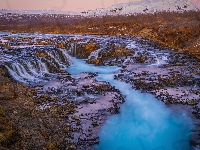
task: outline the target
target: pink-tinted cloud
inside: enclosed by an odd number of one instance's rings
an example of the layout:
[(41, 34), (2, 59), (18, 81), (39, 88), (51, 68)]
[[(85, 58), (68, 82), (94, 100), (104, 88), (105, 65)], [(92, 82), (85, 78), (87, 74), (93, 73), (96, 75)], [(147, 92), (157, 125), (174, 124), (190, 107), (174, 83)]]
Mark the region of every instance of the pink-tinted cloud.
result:
[[(1, 0), (0, 9), (4, 9), (21, 10), (41, 10), (45, 9), (50, 10), (64, 10), (77, 11), (81, 11), (99, 8), (109, 7), (110, 6), (119, 3), (126, 3), (132, 1), (130, 0)], [(141, 1), (139, 0), (132, 0), (135, 1)]]
[(190, 0), (193, 4), (200, 8), (200, 0)]

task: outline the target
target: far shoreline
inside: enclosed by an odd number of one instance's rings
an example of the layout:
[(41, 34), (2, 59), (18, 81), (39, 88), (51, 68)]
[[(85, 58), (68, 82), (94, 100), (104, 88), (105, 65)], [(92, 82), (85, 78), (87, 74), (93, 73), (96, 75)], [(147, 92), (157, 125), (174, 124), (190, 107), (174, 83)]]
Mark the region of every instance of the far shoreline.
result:
[[(0, 18), (3, 22), (0, 22), (0, 32), (21, 33), (29, 33), (62, 34), (78, 34), (107, 35), (111, 35), (115, 36), (117, 35), (139, 37), (146, 39), (151, 40), (159, 44), (160, 46), (173, 49), (181, 53), (185, 53), (196, 56), (199, 60), (200, 58), (200, 11), (187, 11), (182, 13), (178, 12), (160, 12), (153, 14), (140, 14), (129, 16), (109, 16), (86, 18), (88, 17), (73, 17), (63, 21), (62, 15), (58, 15), (56, 21), (54, 17), (42, 15), (38, 15), (38, 20), (35, 21), (30, 18), (27, 18), (27, 15), (18, 15), (23, 19), (18, 21), (7, 20), (6, 18)], [(10, 14), (10, 18), (14, 17), (13, 14)]]

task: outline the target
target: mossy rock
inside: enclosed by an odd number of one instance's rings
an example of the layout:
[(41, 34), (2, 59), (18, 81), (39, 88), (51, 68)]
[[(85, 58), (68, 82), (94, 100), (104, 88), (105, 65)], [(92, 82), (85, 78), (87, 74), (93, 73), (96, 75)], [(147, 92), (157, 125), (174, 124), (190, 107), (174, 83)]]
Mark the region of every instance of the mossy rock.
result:
[(54, 144), (50, 142), (48, 142), (47, 145), (46, 150), (58, 150), (57, 146)]

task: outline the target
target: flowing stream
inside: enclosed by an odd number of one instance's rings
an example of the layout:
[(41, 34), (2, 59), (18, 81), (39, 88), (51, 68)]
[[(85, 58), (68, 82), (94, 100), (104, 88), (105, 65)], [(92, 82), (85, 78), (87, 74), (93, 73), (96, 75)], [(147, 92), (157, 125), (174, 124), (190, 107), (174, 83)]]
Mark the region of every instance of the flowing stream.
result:
[(185, 112), (177, 112), (173, 111), (165, 106), (162, 102), (158, 101), (153, 95), (149, 94), (141, 93), (140, 91), (134, 90), (130, 84), (114, 80), (114, 74), (116, 74), (120, 68), (111, 66), (95, 66), (90, 64), (86, 64), (83, 60), (72, 58), (73, 65), (66, 69), (70, 74), (75, 75), (79, 74), (83, 72), (98, 72), (97, 80), (102, 81), (106, 81), (120, 90), (123, 95), (126, 96), (125, 103), (121, 106), (119, 114), (109, 117), (105, 124), (102, 128), (99, 134), (100, 139), (100, 143), (94, 147), (97, 150), (187, 150), (191, 149), (189, 140), (191, 135), (192, 123), (191, 119), (187, 116)]
[[(169, 108), (163, 103), (156, 99), (153, 95), (139, 92), (141, 91), (134, 90), (130, 84), (116, 80), (114, 80), (114, 75), (119, 73), (120, 68), (115, 66), (95, 66), (90, 64), (86, 64), (84, 60), (69, 57), (68, 52), (76, 55), (76, 44), (69, 45), (69, 47), (65, 49), (57, 48), (54, 47), (55, 43), (51, 45), (43, 45), (31, 46), (26, 44), (25, 47), (19, 47), (10, 41), (9, 41), (11, 45), (15, 46), (15, 48), (11, 49), (4, 48), (0, 55), (0, 64), (4, 64), (9, 71), (12, 77), (19, 81), (29, 84), (30, 83), (35, 83), (53, 78), (54, 73), (59, 72), (60, 69), (65, 70), (73, 76), (80, 74), (83, 72), (98, 72), (97, 80), (109, 82), (111, 85), (116, 87), (125, 97), (125, 103), (121, 105), (120, 113), (109, 117), (99, 133), (100, 143), (94, 147), (97, 150), (187, 150), (191, 149), (190, 144), (191, 131), (193, 127), (193, 124), (191, 118), (187, 116), (186, 112), (175, 111)], [(126, 45), (126, 48), (131, 49), (135, 53), (132, 59), (136, 61), (139, 57), (144, 55), (148, 56), (149, 61), (146, 62), (152, 66), (158, 66), (165, 63), (168, 58), (168, 53), (160, 52), (150, 45), (145, 41), (148, 45), (141, 44), (137, 38), (137, 42), (133, 42), (135, 39), (128, 37), (124, 38), (120, 37), (116, 37), (102, 36), (102, 37), (87, 35), (88, 36), (78, 35), (63, 35), (62, 38), (63, 42), (70, 41), (72, 37), (73, 39), (80, 38), (83, 42), (88, 43), (91, 39), (96, 40), (100, 47), (89, 56), (89, 58), (97, 58), (102, 50), (103, 51), (112, 49), (109, 43), (115, 43), (115, 46), (122, 46)], [(39, 39), (38, 35), (29, 35), (33, 43), (36, 40), (44, 40), (52, 37), (59, 43), (60, 41), (55, 39), (62, 35), (42, 35)], [(7, 37), (17, 37), (21, 35), (15, 34), (17, 35), (8, 34)], [(127, 58), (123, 65), (126, 65), (126, 61), (130, 61)], [(6, 40), (3, 40), (4, 36), (2, 36), (3, 43)]]

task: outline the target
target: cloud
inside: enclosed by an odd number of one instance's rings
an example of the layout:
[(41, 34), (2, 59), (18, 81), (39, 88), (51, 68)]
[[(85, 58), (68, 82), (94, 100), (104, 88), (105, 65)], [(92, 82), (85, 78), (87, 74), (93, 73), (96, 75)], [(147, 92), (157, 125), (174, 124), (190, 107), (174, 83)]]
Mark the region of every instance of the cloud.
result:
[(190, 0), (193, 4), (200, 8), (200, 0)]

